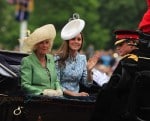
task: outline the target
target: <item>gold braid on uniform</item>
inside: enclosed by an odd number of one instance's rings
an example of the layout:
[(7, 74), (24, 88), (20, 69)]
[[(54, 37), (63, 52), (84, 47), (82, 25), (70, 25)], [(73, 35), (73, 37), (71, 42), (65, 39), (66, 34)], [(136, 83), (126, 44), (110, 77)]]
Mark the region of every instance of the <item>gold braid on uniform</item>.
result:
[(134, 54), (128, 54), (124, 56), (123, 56), (121, 60), (127, 57), (128, 58), (132, 59), (137, 62), (138, 60), (138, 56)]

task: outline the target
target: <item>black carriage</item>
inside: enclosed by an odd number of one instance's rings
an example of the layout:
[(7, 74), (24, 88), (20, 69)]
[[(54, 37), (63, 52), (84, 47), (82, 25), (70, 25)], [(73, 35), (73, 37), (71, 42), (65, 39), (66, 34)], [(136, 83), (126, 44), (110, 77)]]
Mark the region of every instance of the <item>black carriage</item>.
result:
[(74, 121), (78, 120), (79, 121), (85, 121), (89, 120), (91, 116), (94, 109), (96, 98), (95, 94), (93, 92), (93, 95), (88, 98), (82, 97), (54, 97), (42, 96), (24, 95), (23, 91), (21, 90), (20, 83), (20, 79), (19, 72), (21, 59), (26, 56), (28, 56), (28, 54), (24, 53), (5, 51), (0, 51), (0, 104), (0, 121), (61, 121), (70, 121), (70, 120)]

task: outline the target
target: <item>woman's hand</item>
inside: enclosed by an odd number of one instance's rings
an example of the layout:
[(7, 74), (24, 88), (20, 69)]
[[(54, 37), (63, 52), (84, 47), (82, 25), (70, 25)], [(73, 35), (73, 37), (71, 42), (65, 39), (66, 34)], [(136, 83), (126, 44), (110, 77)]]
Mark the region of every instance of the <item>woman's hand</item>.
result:
[(79, 91), (78, 96), (89, 96), (89, 94), (85, 92), (80, 92)]
[(90, 70), (93, 68), (94, 68), (95, 64), (96, 65), (99, 58), (97, 55), (92, 56), (94, 57), (89, 58), (89, 60), (87, 62), (87, 69)]
[(94, 67), (97, 63), (99, 59), (103, 54), (103, 52), (97, 51), (96, 51), (94, 55), (90, 58), (89, 59), (87, 62), (87, 69), (90, 70), (94, 68)]
[(66, 91), (65, 89), (64, 94), (72, 96), (89, 96), (89, 94), (85, 92), (75, 92), (67, 90)]

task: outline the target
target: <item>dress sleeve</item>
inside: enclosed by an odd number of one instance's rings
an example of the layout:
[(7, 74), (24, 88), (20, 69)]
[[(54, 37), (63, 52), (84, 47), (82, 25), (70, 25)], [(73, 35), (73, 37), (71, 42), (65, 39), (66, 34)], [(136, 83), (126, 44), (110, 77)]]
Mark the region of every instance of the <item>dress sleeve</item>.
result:
[(83, 60), (82, 59), (83, 63), (83, 70), (81, 79), (81, 83), (85, 84), (83, 85), (88, 85), (87, 76), (87, 65), (86, 67), (87, 63), (86, 56), (83, 56), (82, 54)]

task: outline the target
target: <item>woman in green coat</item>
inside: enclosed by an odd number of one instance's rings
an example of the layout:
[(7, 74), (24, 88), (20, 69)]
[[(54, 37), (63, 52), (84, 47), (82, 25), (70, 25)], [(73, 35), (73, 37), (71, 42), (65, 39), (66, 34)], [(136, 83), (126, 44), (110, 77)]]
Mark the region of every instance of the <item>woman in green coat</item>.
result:
[(29, 56), (23, 58), (21, 64), (21, 85), (26, 94), (41, 95), (41, 94), (49, 96), (60, 96), (63, 94), (61, 88), (59, 80), (58, 81), (57, 77), (54, 60), (53, 57), (49, 52), (51, 50), (53, 43), (53, 41), (56, 35), (55, 27), (51, 24), (47, 24), (49, 25), (45, 25), (37, 29), (28, 37), (24, 40), (24, 49), (25, 49), (32, 52)]

